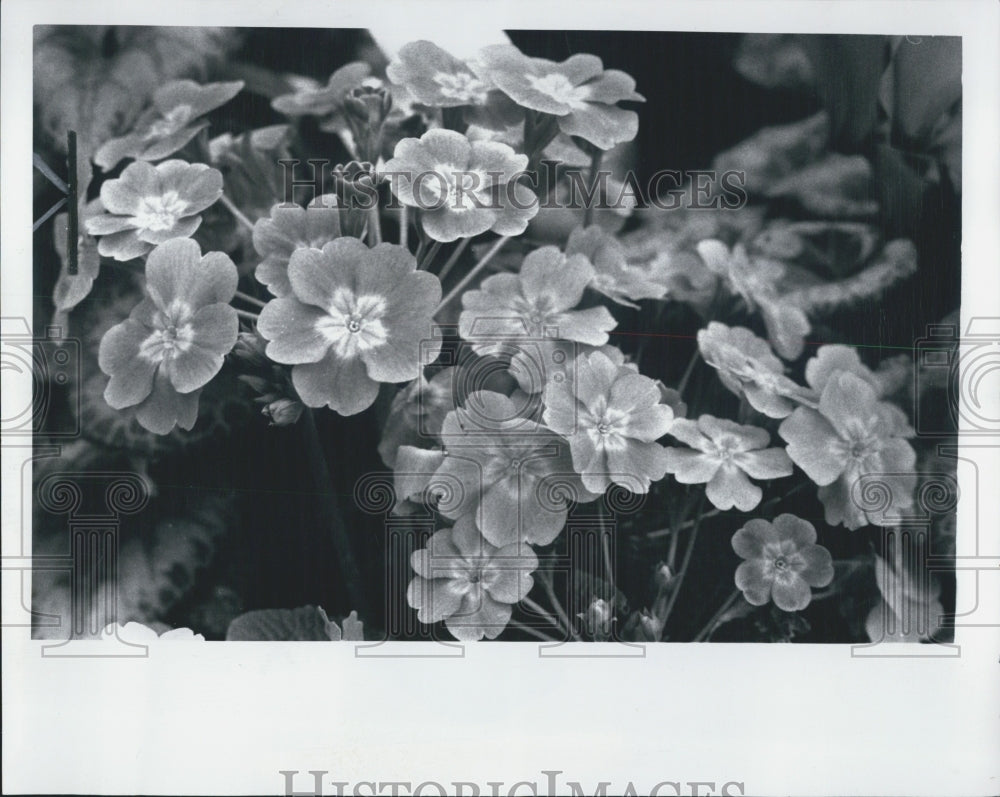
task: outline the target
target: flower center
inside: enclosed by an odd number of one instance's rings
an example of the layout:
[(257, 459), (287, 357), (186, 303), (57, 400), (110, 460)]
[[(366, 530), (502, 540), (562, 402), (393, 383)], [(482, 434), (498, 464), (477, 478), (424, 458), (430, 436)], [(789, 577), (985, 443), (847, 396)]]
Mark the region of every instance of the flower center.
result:
[(772, 562), (775, 568), (780, 571), (786, 570), (789, 566), (787, 561), (784, 556), (779, 556)]
[(462, 212), (477, 208), (488, 208), (493, 207), (490, 191), (491, 184), (484, 172), (477, 170), (456, 169), (452, 164), (439, 163), (421, 182), (419, 189), (422, 193), (426, 190), (431, 196), (428, 206), (442, 206), (454, 212)]
[(605, 421), (600, 421), (597, 426), (597, 430), (600, 435), (605, 436), (609, 434), (612, 428), (610, 424)]
[(590, 90), (584, 86), (574, 86), (566, 76), (561, 73), (556, 72), (540, 77), (530, 74), (526, 76), (533, 89), (555, 100), (576, 110), (583, 109), (586, 105), (585, 100), (590, 96)]
[(171, 229), (184, 214), (187, 210), (187, 202), (181, 198), (176, 191), (170, 190), (161, 195), (144, 197), (140, 199), (138, 208), (134, 215), (135, 224), (138, 228), (150, 231), (161, 231)]
[(194, 330), (191, 324), (182, 320), (190, 316), (190, 309), (185, 306), (171, 307), (172, 315), (166, 318), (160, 317), (155, 330), (140, 344), (138, 356), (149, 361), (158, 363), (174, 358), (190, 349), (194, 336)]
[(485, 102), (488, 90), (486, 85), (472, 74), (468, 72), (461, 72), (454, 74), (439, 72), (433, 76), (433, 80), (437, 83), (442, 94), (446, 97), (472, 104), (481, 104)]
[(347, 359), (352, 358), (363, 352), (385, 345), (388, 338), (388, 332), (383, 322), (387, 309), (386, 302), (382, 296), (371, 294), (364, 294), (357, 296), (349, 289), (339, 288), (334, 294), (326, 315), (316, 323), (316, 329), (329, 340), (335, 353), (342, 358)]
[(190, 105), (182, 104), (165, 113), (162, 117), (151, 124), (143, 137), (144, 140), (149, 140), (166, 137), (178, 131), (185, 126), (192, 116), (193, 109)]

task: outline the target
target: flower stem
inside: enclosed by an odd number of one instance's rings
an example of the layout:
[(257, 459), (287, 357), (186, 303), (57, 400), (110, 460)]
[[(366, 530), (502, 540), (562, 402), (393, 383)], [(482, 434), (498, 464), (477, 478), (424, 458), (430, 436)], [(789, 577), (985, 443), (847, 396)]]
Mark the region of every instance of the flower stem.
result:
[(718, 621), (737, 599), (742, 593), (738, 590), (734, 590), (720, 608), (713, 615), (698, 634), (693, 639), (694, 642), (707, 641), (713, 632)]
[(447, 275), (457, 262), (468, 245), (471, 240), (470, 238), (463, 238), (458, 244), (453, 251), (437, 276), (442, 283)]
[(228, 209), (235, 219), (252, 232), (254, 228), (254, 224), (225, 194), (221, 194), (220, 200), (224, 206)]
[(429, 268), (440, 249), (443, 243), (435, 240), (426, 250), (421, 260), (418, 260), (418, 269), (422, 269), (429, 270)]
[(564, 609), (555, 592), (552, 583), (550, 575), (547, 571), (539, 571), (539, 576), (549, 600), (557, 614), (566, 626), (574, 640), (581, 641), (581, 638)]
[(237, 290), (235, 293), (235, 298), (238, 298), (248, 303), (256, 306), (262, 308), (266, 306), (266, 302), (260, 300), (244, 292)]
[(509, 625), (540, 640), (548, 642), (558, 642), (558, 640), (550, 636), (531, 627), (521, 623), (518, 621), (511, 619)]
[(433, 314), (436, 315), (468, 285), (478, 274), (493, 258), (499, 251), (504, 244), (509, 240), (509, 236), (503, 236), (498, 238), (482, 258), (470, 271), (442, 300)]
[(369, 211), (369, 223), (368, 227), (369, 233), (369, 246), (374, 247), (378, 245), (382, 242), (380, 211), (377, 204)]
[(338, 507), (328, 463), (321, 446), (313, 411), (307, 408), (302, 417), (308, 463), (320, 495), (320, 522), (330, 531), (333, 545), (341, 574), (351, 605), (363, 617), (369, 616), (360, 572), (353, 554), (343, 519)]
[(408, 248), (409, 226), (409, 219), (408, 206), (401, 204), (399, 211), (399, 245), (404, 248)]
[(611, 556), (608, 539), (609, 535), (606, 531), (604, 512), (604, 496), (598, 502), (597, 512), (598, 511), (599, 530), (605, 567), (607, 575), (607, 579), (613, 590), (615, 589), (615, 582)]
[(258, 315), (249, 311), (244, 310), (237, 308), (233, 308), (239, 317), (254, 321), (255, 322), (259, 319)]
[(704, 501), (704, 495), (699, 499), (696, 511), (697, 515), (678, 575), (676, 584), (665, 608), (663, 616), (659, 618), (665, 627), (674, 605), (681, 590), (693, 552), (703, 516), (701, 512)]
[[(590, 194), (593, 195), (598, 179), (598, 173), (600, 169), (604, 154), (603, 150), (595, 148), (591, 156), (590, 171)], [(583, 226), (586, 227), (592, 224), (594, 209), (594, 202), (588, 202), (584, 210)]]
[(699, 358), (700, 356), (700, 348), (696, 345), (695, 349), (678, 384), (677, 391), (682, 397)]
[(529, 597), (525, 596), (522, 600), (523, 604), (541, 616), (561, 632), (566, 631), (557, 619), (557, 618), (547, 611), (540, 605)]

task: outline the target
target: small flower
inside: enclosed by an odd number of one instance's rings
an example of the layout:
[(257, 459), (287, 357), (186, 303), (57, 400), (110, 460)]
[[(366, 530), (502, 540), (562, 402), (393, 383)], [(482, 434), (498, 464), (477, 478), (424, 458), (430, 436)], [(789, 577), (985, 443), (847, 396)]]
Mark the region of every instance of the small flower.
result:
[(167, 434), (177, 425), (186, 430), (192, 429), (197, 416), (200, 390), (220, 371), (225, 356), (237, 342), (238, 320), (236, 311), (227, 304), (234, 296), (238, 279), (236, 268), (226, 254), (214, 252), (202, 256), (197, 242), (177, 238), (152, 250), (146, 264), (146, 282), (148, 297), (133, 309), (128, 319), (111, 328), (100, 341), (99, 367), (111, 377), (105, 390), (105, 400), (114, 410), (136, 406), (138, 423), (156, 434)]
[(803, 389), (784, 376), (782, 363), (774, 354), (767, 342), (756, 336), (751, 330), (741, 327), (730, 327), (718, 322), (710, 322), (707, 328), (700, 330), (697, 335), (700, 351), (706, 362), (717, 370), (720, 380), (731, 391), (737, 395), (744, 395), (751, 406), (768, 417), (781, 418), (788, 416), (796, 406), (791, 399), (804, 395)]
[(467, 340), (474, 341), (477, 353), (484, 354), (501, 350), (504, 343), (545, 339), (562, 339), (597, 346), (607, 344), (609, 332), (617, 323), (607, 308), (601, 306), (580, 310), (575, 310), (594, 274), (593, 268), (583, 255), (564, 256), (556, 246), (546, 246), (532, 252), (524, 259), (519, 275), (506, 273), (493, 275), (482, 282), (479, 290), (467, 291), (462, 297), (463, 310), (459, 319), (459, 334)]
[(581, 475), (584, 486), (592, 492), (602, 493), (614, 482), (636, 493), (646, 493), (652, 481), (658, 481), (666, 475), (668, 464), (666, 449), (655, 441), (666, 434), (674, 420), (673, 411), (661, 402), (661, 393), (655, 381), (625, 366), (617, 365), (600, 351), (578, 356), (574, 381), (550, 382), (546, 389), (543, 420), (550, 429), (565, 436), (569, 440), (574, 468)]
[(256, 268), (255, 275), (258, 281), (267, 286), (269, 291), (277, 297), (288, 296), (292, 291), (288, 276), (288, 264), (293, 253), (300, 248), (322, 249), (325, 244), (341, 236), (340, 210), (336, 195), (323, 195), (315, 198), (305, 209), (297, 205), (276, 204), (271, 209), (269, 217), (260, 219), (254, 224), (253, 237), (254, 248), (264, 259)]
[(202, 86), (190, 80), (177, 80), (164, 85), (153, 94), (153, 105), (137, 121), (135, 131), (125, 136), (109, 140), (98, 149), (93, 160), (106, 171), (111, 171), (123, 158), (134, 158), (141, 161), (156, 161), (171, 155), (186, 145), (201, 130), (210, 124), (201, 117), (232, 99), (244, 86), (243, 81), (213, 83)]
[(335, 71), (328, 80), (326, 85), (321, 87), (313, 81), (301, 80), (295, 91), (274, 98), (271, 103), (274, 109), (289, 116), (300, 116), (305, 115), (326, 116), (342, 110), (345, 97), (350, 90), (360, 85), (371, 72), (371, 68), (364, 62), (351, 62)]
[(268, 341), (267, 356), (275, 362), (292, 365), (292, 383), (305, 405), (311, 407), (328, 406), (344, 416), (359, 413), (374, 402), (380, 382), (404, 382), (416, 378), (421, 366), (436, 358), (441, 342), (432, 335), (432, 315), (442, 295), (439, 280), (427, 272), (417, 272), (415, 258), (401, 246), (384, 243), (370, 249), (355, 238), (339, 238), (325, 245), (322, 250), (300, 248), (291, 255), (288, 270), (292, 294), (270, 301), (261, 313), (257, 329)]
[(582, 254), (587, 257), (595, 272), (590, 287), (620, 304), (636, 308), (635, 300), (643, 299), (660, 299), (666, 295), (666, 285), (655, 281), (651, 272), (643, 267), (630, 264), (624, 247), (618, 239), (596, 224), (585, 228), (579, 227), (570, 234), (565, 250), (567, 255)]
[(757, 427), (739, 424), (709, 415), (702, 415), (695, 421), (684, 419), (675, 420), (669, 433), (695, 450), (667, 448), (668, 469), (682, 485), (707, 483), (706, 495), (715, 507), (721, 510), (737, 509), (744, 512), (754, 509), (762, 499), (762, 489), (751, 483), (749, 477), (760, 480), (779, 478), (792, 475), (793, 467), (788, 455), (781, 447), (767, 448), (771, 438), (766, 430)]
[(707, 267), (716, 275), (722, 277), (732, 292), (740, 296), (751, 312), (759, 311), (767, 328), (768, 336), (778, 354), (787, 359), (792, 360), (800, 356), (804, 346), (804, 339), (811, 329), (808, 319), (801, 308), (790, 302), (782, 300), (777, 286), (785, 278), (786, 268), (781, 262), (757, 256), (751, 261), (744, 246), (739, 243), (731, 250), (719, 240), (709, 239), (697, 244), (696, 249)]
[(405, 86), (417, 103), (436, 108), (463, 107), (465, 122), (494, 129), (502, 129), (520, 122), (523, 115), (522, 110), (494, 86), (491, 81), (476, 71), (476, 66), (458, 59), (431, 42), (422, 40), (408, 43), (401, 48), (396, 59), (387, 68), (387, 76), (394, 83)]
[(392, 191), (405, 205), (420, 208), (422, 223), (427, 234), (436, 241), (448, 242), (490, 231), (507, 236), (520, 235), (538, 211), (538, 198), (528, 187), (513, 181), (528, 165), (527, 156), (518, 154), (506, 144), (489, 141), (470, 141), (465, 135), (449, 130), (436, 129), (427, 131), (421, 138), (405, 138), (396, 145), (394, 157), (385, 164), (384, 170), (391, 180)]
[[(438, 511), (450, 518), (472, 515), (479, 530), (488, 541), (497, 546), (506, 546), (520, 540), (533, 544), (548, 545), (558, 536), (566, 521), (569, 499), (588, 502), (598, 496), (587, 491), (574, 472), (568, 446), (564, 440), (535, 422), (520, 415), (513, 401), (499, 393), (479, 390), (471, 393), (460, 408), (448, 413), (442, 426), (441, 437), (446, 447), (446, 454), (429, 482), (432, 491), (448, 491), (438, 505)], [(414, 494), (409, 489), (402, 494)]]
[(732, 537), (732, 548), (744, 560), (735, 571), (735, 583), (749, 603), (760, 607), (772, 600), (779, 609), (790, 612), (802, 610), (808, 606), (812, 598), (811, 588), (820, 588), (830, 584), (834, 575), (831, 555), (825, 547), (815, 544), (817, 537), (815, 529), (809, 522), (790, 514), (781, 514), (772, 523), (761, 519), (752, 519)]
[(913, 430), (901, 418), (898, 408), (879, 400), (873, 387), (853, 373), (842, 371), (834, 374), (825, 385), (816, 410), (800, 406), (779, 426), (779, 434), (787, 443), (788, 454), (820, 488), (819, 497), (824, 504), (826, 522), (831, 525), (843, 523), (850, 530), (877, 521), (877, 512), (867, 513), (852, 496), (854, 485), (866, 474), (877, 474), (879, 488), (889, 492), (887, 507), (906, 508), (912, 505), (917, 476), (914, 472), (916, 453), (904, 438), (913, 435)]
[(154, 166), (144, 161), (137, 161), (129, 165), (118, 179), (108, 180), (101, 187), (100, 198), (108, 213), (87, 218), (86, 225), (89, 234), (101, 236), (98, 247), (100, 255), (126, 261), (147, 254), (154, 246), (176, 238), (189, 238), (201, 224), (200, 213), (217, 201), (223, 192), (223, 180), (220, 172), (203, 164), (189, 164), (181, 160), (170, 160)]
[(477, 531), (471, 516), (458, 519), (453, 528), (438, 531), (431, 536), (426, 547), (413, 553), (410, 562), (416, 574), (408, 586), (407, 597), (409, 605), (418, 610), (419, 621), (429, 624), (444, 620), (449, 631), (460, 641), (477, 641), (483, 638), (494, 639), (505, 629), (511, 618), (512, 606), (527, 596), (533, 585), (532, 572), (538, 568), (537, 557), (529, 546), (514, 543), (499, 548), (484, 540)]
[(634, 112), (617, 107), (616, 103), (623, 101), (643, 102), (644, 98), (635, 91), (635, 81), (626, 73), (616, 70), (604, 70), (601, 58), (587, 54), (576, 54), (561, 63), (539, 58), (530, 58), (511, 45), (496, 45), (484, 48), (480, 55), (483, 73), (513, 100), (523, 107), (558, 117), (559, 128), (565, 133), (584, 139), (600, 149), (607, 150), (619, 143), (632, 140), (638, 131), (638, 115)]
[(611, 636), (614, 619), (614, 612), (612, 606), (602, 598), (594, 597), (586, 611), (577, 613), (577, 617), (582, 620), (585, 632), (596, 641), (607, 641)]

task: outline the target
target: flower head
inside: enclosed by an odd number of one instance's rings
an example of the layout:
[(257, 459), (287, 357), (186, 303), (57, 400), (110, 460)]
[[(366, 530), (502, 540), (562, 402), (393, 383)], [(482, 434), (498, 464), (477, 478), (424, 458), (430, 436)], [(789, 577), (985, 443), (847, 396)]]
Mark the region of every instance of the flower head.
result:
[(524, 112), (501, 92), (472, 64), (456, 58), (431, 42), (423, 40), (408, 43), (401, 48), (396, 59), (387, 68), (387, 77), (394, 83), (405, 86), (415, 101), (427, 106), (438, 108), (463, 107), (466, 122), (494, 129), (502, 129), (520, 122)]
[(307, 208), (277, 204), (272, 207), (269, 218), (261, 218), (254, 224), (253, 237), (254, 248), (265, 259), (256, 267), (255, 276), (274, 295), (280, 297), (287, 296), (292, 290), (288, 275), (288, 264), (293, 253), (300, 248), (322, 249), (323, 245), (341, 236), (340, 211), (336, 195), (323, 195), (315, 198)]
[(781, 514), (772, 522), (759, 519), (751, 520), (733, 535), (732, 544), (734, 551), (745, 560), (736, 570), (735, 583), (749, 603), (756, 606), (765, 605), (771, 599), (779, 609), (790, 612), (806, 608), (812, 600), (811, 588), (825, 587), (832, 581), (834, 574), (831, 555), (827, 549), (816, 544), (817, 534), (812, 524), (791, 514)]
[(791, 476), (793, 469), (791, 460), (782, 448), (767, 448), (771, 438), (766, 430), (703, 414), (695, 421), (684, 419), (675, 420), (670, 430), (670, 434), (690, 446), (692, 450), (667, 448), (668, 469), (682, 485), (707, 483), (706, 495), (715, 507), (721, 510), (737, 509), (746, 513), (756, 507), (762, 498), (762, 490), (750, 482), (750, 478), (761, 480)]
[(498, 548), (482, 538), (470, 516), (457, 519), (453, 528), (437, 531), (429, 539), (426, 547), (412, 553), (411, 564), (417, 575), (410, 582), (407, 592), (408, 604), (418, 610), (419, 621), (429, 624), (444, 620), (449, 631), (458, 639), (465, 641), (477, 641), (483, 638), (494, 639), (506, 628), (512, 613), (512, 605), (527, 596), (533, 585), (531, 573), (539, 567), (537, 557), (529, 546), (515, 543)]
[(666, 434), (674, 421), (672, 409), (661, 402), (661, 393), (655, 381), (613, 361), (600, 351), (578, 356), (575, 368), (575, 379), (571, 381), (551, 381), (546, 388), (543, 420), (548, 427), (569, 439), (574, 468), (581, 475), (584, 486), (592, 492), (602, 493), (614, 482), (636, 493), (647, 492), (652, 481), (662, 479), (667, 471), (666, 449), (655, 441)]
[(464, 135), (450, 130), (432, 129), (419, 138), (405, 138), (396, 145), (394, 157), (385, 164), (385, 172), (391, 175), (392, 191), (405, 205), (422, 209), (422, 223), (428, 235), (436, 241), (448, 242), (489, 231), (508, 236), (521, 234), (538, 211), (538, 199), (528, 187), (512, 181), (528, 164), (527, 156), (518, 154), (506, 144), (492, 141), (471, 141)]
[(91, 235), (102, 236), (97, 248), (101, 255), (125, 261), (147, 254), (154, 246), (175, 238), (187, 238), (197, 230), (201, 223), (200, 213), (218, 200), (223, 191), (223, 179), (220, 172), (203, 164), (189, 164), (181, 160), (170, 160), (154, 166), (144, 161), (137, 161), (129, 165), (117, 179), (106, 181), (101, 187), (100, 196), (107, 213), (86, 219), (86, 228)]
[(626, 73), (616, 70), (604, 70), (601, 58), (587, 54), (576, 54), (561, 63), (539, 58), (530, 58), (511, 45), (497, 45), (484, 48), (480, 55), (483, 73), (501, 90), (523, 107), (558, 117), (559, 128), (565, 133), (584, 139), (600, 149), (607, 150), (622, 142), (633, 140), (638, 130), (638, 117), (635, 112), (616, 107), (619, 101), (643, 102), (644, 98), (635, 91), (635, 81)]
[(589, 501), (598, 497), (585, 489), (574, 471), (567, 441), (520, 414), (512, 399), (498, 393), (480, 390), (471, 393), (460, 408), (447, 414), (440, 434), (447, 450), (430, 482), (431, 491), (443, 494), (437, 510), (450, 519), (472, 514), (479, 530), (488, 541), (497, 546), (505, 546), (520, 540), (533, 544), (548, 544), (558, 536), (566, 521), (569, 500)]
[(300, 116), (305, 115), (326, 116), (342, 109), (345, 97), (350, 90), (360, 85), (371, 72), (370, 66), (362, 62), (351, 62), (336, 70), (329, 78), (326, 85), (322, 87), (312, 81), (301, 80), (293, 92), (279, 96), (273, 99), (271, 104), (274, 109), (289, 116)]
[(328, 406), (344, 416), (359, 413), (374, 402), (380, 382), (404, 382), (416, 378), (421, 367), (437, 357), (441, 342), (432, 335), (432, 315), (442, 295), (439, 280), (426, 272), (417, 272), (415, 258), (402, 247), (384, 243), (370, 249), (355, 238), (337, 238), (319, 250), (301, 248), (292, 253), (288, 266), (291, 294), (268, 302), (258, 320), (258, 331), (269, 341), (266, 355), (277, 363), (292, 364), (292, 383), (305, 405), (312, 407)]
[(462, 298), (463, 310), (459, 319), (459, 332), (462, 337), (475, 343), (475, 350), (480, 354), (501, 350), (504, 343), (552, 339), (562, 339), (597, 346), (607, 344), (609, 332), (617, 323), (607, 308), (601, 306), (573, 311), (594, 275), (593, 268), (583, 255), (564, 256), (556, 246), (546, 246), (532, 252), (524, 259), (519, 275), (505, 273), (493, 275), (482, 282), (479, 290), (467, 291)]
[(225, 356), (237, 342), (238, 318), (235, 310), (227, 304), (236, 292), (238, 274), (232, 261), (224, 253), (212, 252), (203, 256), (197, 243), (188, 239), (176, 239), (164, 243), (151, 252), (146, 263), (146, 285), (148, 297), (133, 309), (128, 319), (112, 327), (101, 340), (98, 365), (110, 378), (104, 394), (106, 402), (115, 409), (136, 407), (136, 418), (144, 428), (158, 434), (167, 434), (177, 425), (189, 431), (197, 418), (200, 389), (220, 371)]
[(816, 410), (800, 406), (779, 426), (779, 435), (788, 442), (787, 453), (820, 488), (819, 497), (824, 504), (826, 522), (832, 525), (843, 523), (848, 529), (856, 529), (876, 520), (877, 510), (867, 511), (851, 493), (861, 478), (876, 473), (879, 487), (888, 492), (886, 507), (905, 508), (912, 505), (916, 476), (914, 472), (916, 454), (905, 438), (914, 432), (901, 418), (897, 407), (880, 401), (870, 384), (852, 373), (842, 370), (834, 374), (825, 385)]
[(202, 86), (190, 80), (177, 80), (165, 84), (154, 93), (152, 106), (137, 121), (134, 132), (122, 137), (111, 139), (101, 146), (94, 155), (94, 161), (106, 171), (111, 171), (123, 158), (133, 158), (143, 161), (156, 161), (175, 153), (189, 142), (201, 130), (210, 124), (200, 117), (231, 100), (244, 86), (243, 81), (213, 83)]
[(710, 322), (708, 326), (697, 333), (698, 343), (702, 355), (706, 362), (717, 370), (720, 380), (730, 390), (737, 395), (744, 395), (753, 408), (771, 418), (783, 418), (790, 414), (794, 408), (793, 398), (802, 395), (803, 390), (784, 375), (781, 361), (775, 356), (767, 342), (756, 336), (751, 330), (741, 327), (730, 327), (718, 322)]
[(630, 263), (624, 247), (618, 239), (596, 224), (585, 228), (579, 227), (570, 234), (565, 250), (567, 255), (584, 254), (594, 268), (594, 275), (590, 287), (620, 304), (636, 308), (634, 301), (642, 299), (660, 299), (666, 295), (667, 289), (665, 283), (654, 281), (652, 272), (645, 268)]

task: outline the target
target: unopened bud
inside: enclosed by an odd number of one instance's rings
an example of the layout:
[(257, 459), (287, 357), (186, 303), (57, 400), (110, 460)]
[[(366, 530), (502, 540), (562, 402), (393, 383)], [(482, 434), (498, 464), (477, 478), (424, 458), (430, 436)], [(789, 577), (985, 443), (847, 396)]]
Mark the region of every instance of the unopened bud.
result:
[(272, 425), (279, 426), (284, 426), (293, 424), (298, 421), (304, 409), (302, 403), (296, 400), (288, 398), (282, 398), (271, 402), (263, 408), (262, 413), (271, 420)]
[(611, 629), (614, 616), (612, 607), (603, 598), (594, 598), (586, 612), (582, 612), (577, 615), (583, 622), (587, 634), (597, 640), (607, 640), (611, 635)]
[(657, 566), (654, 577), (656, 585), (658, 589), (663, 589), (671, 583), (674, 577), (672, 571), (666, 563), (660, 562)]

